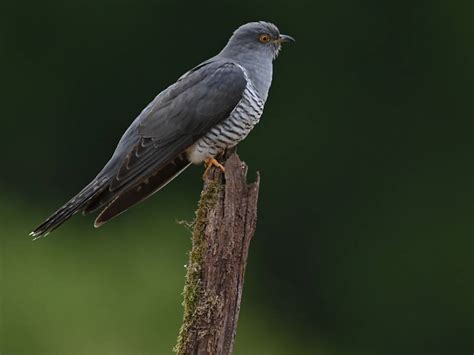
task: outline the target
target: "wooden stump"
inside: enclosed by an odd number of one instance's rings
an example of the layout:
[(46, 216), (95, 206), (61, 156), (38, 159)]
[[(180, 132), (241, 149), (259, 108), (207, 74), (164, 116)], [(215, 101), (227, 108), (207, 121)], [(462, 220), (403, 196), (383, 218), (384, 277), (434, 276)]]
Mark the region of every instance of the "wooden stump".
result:
[(193, 224), (192, 249), (190, 253), (184, 290), (184, 318), (174, 351), (179, 354), (231, 354), (236, 332), (242, 294), (246, 264), (250, 242), (256, 227), (258, 193), (259, 189), (259, 177), (257, 173), (256, 183), (246, 184), (247, 166), (241, 161), (236, 153), (231, 153), (225, 164), (225, 176), (218, 168), (211, 168), (205, 180), (199, 204)]

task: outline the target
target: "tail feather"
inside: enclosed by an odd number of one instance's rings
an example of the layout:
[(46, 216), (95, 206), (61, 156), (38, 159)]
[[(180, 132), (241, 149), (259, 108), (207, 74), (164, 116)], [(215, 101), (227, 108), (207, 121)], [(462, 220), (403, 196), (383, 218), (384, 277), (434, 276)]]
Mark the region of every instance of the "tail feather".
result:
[[(94, 226), (98, 227), (114, 217), (124, 212), (131, 207), (149, 197), (165, 186), (188, 167), (191, 163), (187, 159), (182, 156), (179, 156), (156, 172), (151, 176), (143, 180), (138, 184), (124, 191), (114, 195), (108, 202), (106, 206), (96, 219)], [(85, 212), (102, 207), (97, 205), (93, 200), (91, 205), (85, 207)]]
[(54, 230), (71, 217), (78, 212), (87, 213), (102, 209), (95, 221), (94, 227), (98, 227), (114, 217), (122, 213), (131, 207), (147, 198), (158, 191), (182, 172), (191, 164), (183, 155), (180, 155), (147, 178), (142, 180), (138, 183), (130, 186), (126, 186), (118, 191), (110, 191), (109, 187), (111, 182), (110, 178), (95, 179), (74, 197), (54, 213), (33, 231), (29, 234), (36, 239), (45, 236)]
[(45, 236), (54, 230), (71, 217), (78, 212), (90, 201), (98, 194), (102, 192), (108, 185), (108, 179), (95, 179), (75, 196), (54, 213), (34, 230), (29, 234), (36, 239)]

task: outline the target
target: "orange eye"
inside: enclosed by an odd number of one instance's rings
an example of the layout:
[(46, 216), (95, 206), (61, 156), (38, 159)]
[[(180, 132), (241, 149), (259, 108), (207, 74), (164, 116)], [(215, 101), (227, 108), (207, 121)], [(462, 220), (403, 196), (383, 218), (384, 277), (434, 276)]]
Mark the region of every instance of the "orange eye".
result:
[(262, 34), (261, 36), (260, 34), (259, 40), (260, 42), (265, 43), (269, 42), (270, 40), (270, 36), (266, 34)]

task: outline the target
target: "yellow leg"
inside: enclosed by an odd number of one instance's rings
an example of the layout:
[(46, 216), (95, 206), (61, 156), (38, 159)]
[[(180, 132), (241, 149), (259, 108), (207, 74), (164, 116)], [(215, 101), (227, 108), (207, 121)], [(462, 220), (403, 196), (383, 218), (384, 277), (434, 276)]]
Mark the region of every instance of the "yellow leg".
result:
[(225, 169), (223, 165), (218, 162), (215, 158), (208, 158), (210, 159), (206, 159), (204, 163), (206, 167), (206, 168), (203, 175), (203, 179), (206, 179), (209, 169), (213, 166), (217, 167), (223, 172), (225, 172)]

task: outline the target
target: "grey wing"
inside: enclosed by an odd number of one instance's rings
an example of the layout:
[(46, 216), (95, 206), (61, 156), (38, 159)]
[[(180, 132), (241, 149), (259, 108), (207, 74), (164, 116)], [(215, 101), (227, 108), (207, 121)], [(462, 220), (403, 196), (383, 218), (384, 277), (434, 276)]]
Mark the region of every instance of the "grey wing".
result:
[(126, 154), (109, 186), (109, 191), (117, 191), (143, 179), (182, 153), (219, 122), (228, 117), (232, 111), (242, 98), (247, 82), (245, 75), (240, 66), (230, 62), (210, 62), (190, 72), (156, 97), (137, 119), (138, 140), (136, 144)]

